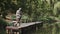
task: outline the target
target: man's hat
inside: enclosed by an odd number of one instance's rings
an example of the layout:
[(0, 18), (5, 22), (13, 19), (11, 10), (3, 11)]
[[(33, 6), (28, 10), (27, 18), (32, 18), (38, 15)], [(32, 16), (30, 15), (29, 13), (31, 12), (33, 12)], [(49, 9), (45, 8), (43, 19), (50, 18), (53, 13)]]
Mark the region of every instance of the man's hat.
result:
[(18, 9), (21, 10), (21, 8)]

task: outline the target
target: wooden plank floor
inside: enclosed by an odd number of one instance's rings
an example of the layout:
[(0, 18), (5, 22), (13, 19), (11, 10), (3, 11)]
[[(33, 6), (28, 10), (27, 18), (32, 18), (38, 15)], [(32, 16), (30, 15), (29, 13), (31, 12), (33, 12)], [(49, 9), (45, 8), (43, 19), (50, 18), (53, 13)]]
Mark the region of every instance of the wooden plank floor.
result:
[(30, 23), (21, 23), (20, 26), (16, 27), (11, 26), (7, 26), (6, 28), (10, 28), (15, 29), (27, 27), (32, 25), (42, 23), (40, 22), (32, 22)]
[[(34, 29), (35, 25), (37, 24), (37, 25), (43, 22), (33, 22), (29, 23), (20, 23), (20, 26), (16, 27), (12, 26), (7, 26), (6, 29), (11, 31), (12, 34), (12, 30), (19, 30), (19, 28), (22, 32), (22, 34), (25, 34), (27, 32), (24, 30), (29, 29), (26, 31), (30, 30), (29, 31), (31, 30)], [(28, 28), (25, 28), (26, 27)], [(31, 29), (31, 28), (32, 28), (33, 29)], [(7, 30), (7, 32), (8, 32), (8, 31)]]

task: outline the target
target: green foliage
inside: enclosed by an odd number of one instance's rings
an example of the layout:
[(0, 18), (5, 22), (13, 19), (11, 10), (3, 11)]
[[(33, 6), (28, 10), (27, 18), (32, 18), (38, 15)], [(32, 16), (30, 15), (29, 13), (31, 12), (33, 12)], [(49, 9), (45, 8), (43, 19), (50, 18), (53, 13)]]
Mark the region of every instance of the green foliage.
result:
[(0, 18), (0, 34), (6, 34), (6, 30), (7, 22)]
[(7, 34), (5, 30), (1, 30), (3, 31), (0, 31), (0, 34)]
[(53, 12), (55, 16), (59, 16), (60, 14), (60, 2), (58, 2), (54, 5), (54, 9)]
[[(21, 7), (22, 8), (22, 13), (24, 14), (22, 15), (23, 22), (26, 22), (27, 19), (27, 22), (31, 22), (31, 21), (43, 21), (44, 23), (48, 23), (48, 25), (47, 25), (46, 29), (44, 29), (45, 31), (43, 31), (43, 33), (47, 34), (47, 32), (51, 31), (50, 34), (56, 34), (54, 32), (56, 32), (56, 30), (58, 30), (59, 31), (58, 29), (59, 29), (59, 27), (56, 28), (57, 25), (54, 25), (49, 28), (47, 28), (49, 26), (49, 24), (56, 23), (57, 21), (60, 22), (60, 1), (59, 0), (0, 0), (0, 12), (3, 16), (4, 19), (5, 17), (8, 14), (8, 12), (15, 13), (17, 9)], [(1, 27), (5, 27), (5, 22), (3, 20), (0, 20), (0, 23), (1, 23)], [(14, 19), (15, 17), (13, 17)], [(54, 31), (53, 33), (52, 31)], [(51, 29), (53, 29), (51, 30)], [(55, 30), (55, 29), (57, 29)], [(25, 14), (26, 14), (26, 15)], [(58, 25), (59, 26), (59, 25)], [(51, 28), (52, 27), (52, 28)], [(54, 28), (53, 27), (54, 27)], [(41, 33), (41, 32), (40, 32)], [(46, 32), (46, 33), (45, 32)], [(52, 33), (51, 32), (52, 32)], [(49, 33), (48, 33), (49, 34)]]
[[(12, 12), (12, 13), (15, 13), (17, 9), (21, 7), (22, 8), (22, 12), (24, 16), (24, 14), (27, 14), (28, 17), (28, 21), (30, 19), (30, 21), (41, 21), (42, 20), (42, 21), (49, 21), (49, 20), (51, 21), (55, 19), (52, 19), (52, 18), (55, 18), (56, 19), (56, 18), (59, 18), (59, 16), (60, 15), (59, 12), (60, 12), (60, 7), (59, 6), (60, 6), (60, 2), (58, 2), (58, 0), (4, 0), (4, 1), (0, 0), (0, 5), (1, 7), (0, 7), (0, 12), (2, 12), (2, 14), (5, 19), (6, 14), (8, 14), (8, 12)], [(49, 17), (52, 16), (52, 18)], [(55, 17), (56, 17), (56, 18)], [(51, 19), (51, 20), (50, 20)]]
[(0, 20), (0, 30), (5, 29), (6, 25), (7, 27), (7, 22), (1, 19)]

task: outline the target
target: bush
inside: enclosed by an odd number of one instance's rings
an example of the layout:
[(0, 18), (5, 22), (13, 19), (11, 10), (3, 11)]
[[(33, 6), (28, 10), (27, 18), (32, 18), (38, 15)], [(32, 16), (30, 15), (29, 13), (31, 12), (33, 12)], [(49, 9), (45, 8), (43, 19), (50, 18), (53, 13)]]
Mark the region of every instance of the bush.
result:
[(7, 26), (7, 22), (2, 19), (0, 19), (0, 30), (6, 29), (4, 28)]

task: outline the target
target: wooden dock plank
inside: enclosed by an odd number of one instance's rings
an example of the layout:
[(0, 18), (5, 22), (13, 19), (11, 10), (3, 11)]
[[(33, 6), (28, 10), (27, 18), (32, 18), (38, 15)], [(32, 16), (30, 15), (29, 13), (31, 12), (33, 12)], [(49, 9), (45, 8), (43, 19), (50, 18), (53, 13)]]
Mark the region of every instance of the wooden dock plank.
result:
[[(8, 30), (8, 34), (10, 30), (11, 34), (13, 33), (13, 29), (15, 31), (19, 31), (19, 33), (24, 33), (25, 31), (25, 29), (26, 29), (36, 28), (36, 24), (37, 25), (41, 23), (43, 22), (33, 22), (29, 23), (20, 23), (20, 26), (14, 27), (16, 26), (8, 26), (7, 25), (6, 30)], [(26, 26), (28, 28), (25, 28)], [(23, 32), (20, 32), (21, 31)]]
[(15, 28), (17, 29), (20, 28), (28, 27), (28, 26), (41, 23), (42, 22), (33, 22), (29, 23), (21, 23), (20, 26), (16, 27), (12, 26), (8, 26), (5, 28), (13, 28), (11, 29)]
[(5, 28), (9, 28), (12, 29), (10, 28), (15, 29), (27, 27), (32, 25), (42, 23), (40, 22), (33, 22), (29, 23), (21, 23), (20, 26), (16, 27), (12, 26), (8, 26)]

